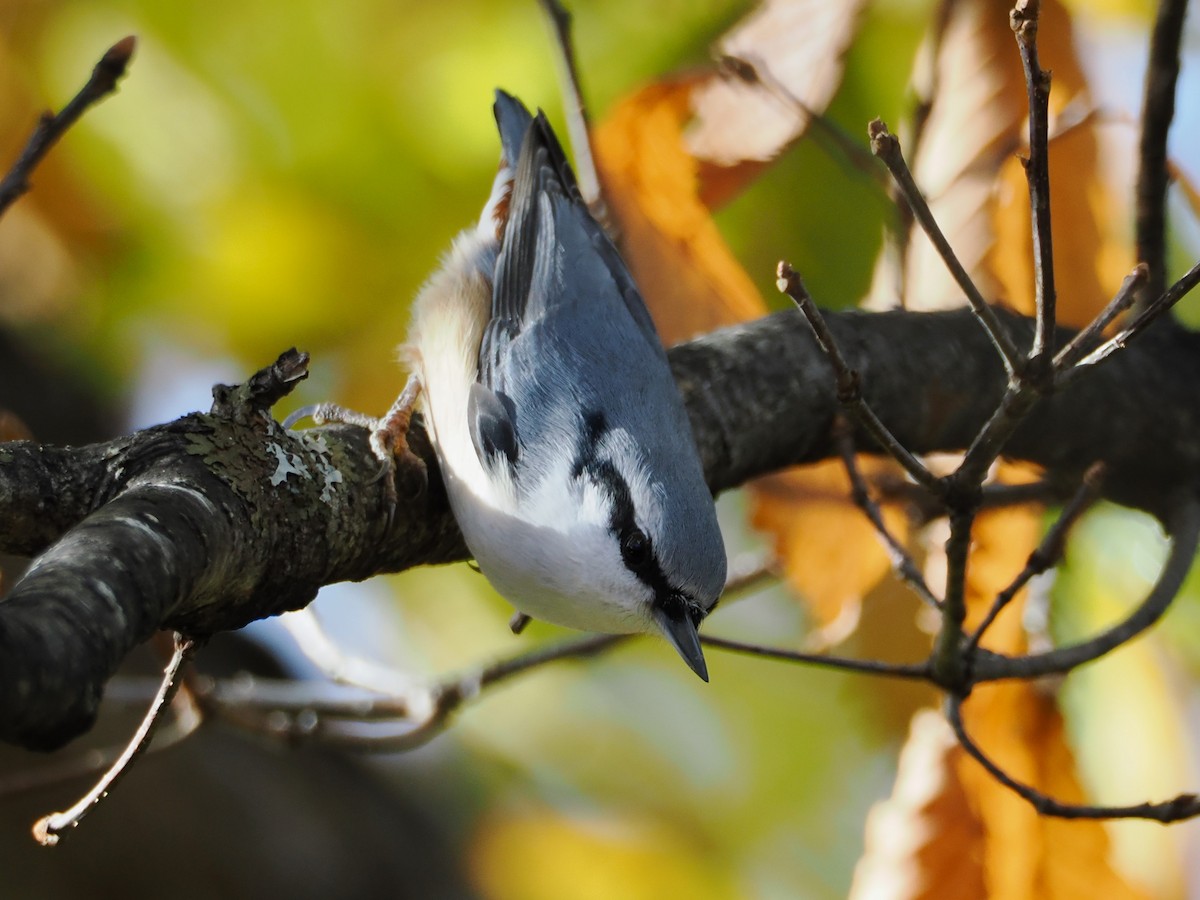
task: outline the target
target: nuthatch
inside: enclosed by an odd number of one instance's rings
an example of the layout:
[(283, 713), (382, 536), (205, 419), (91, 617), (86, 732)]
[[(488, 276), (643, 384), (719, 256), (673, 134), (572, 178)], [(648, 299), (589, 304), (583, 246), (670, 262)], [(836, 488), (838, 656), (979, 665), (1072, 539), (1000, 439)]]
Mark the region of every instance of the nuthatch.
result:
[(613, 633), (658, 632), (667, 638), (697, 675), (708, 680), (697, 628), (725, 586), (726, 557), (711, 494), (707, 488), (687, 415), (645, 304), (617, 250), (587, 209), (560, 144), (542, 112), (535, 119), (516, 98), (497, 90), (494, 109), (502, 146), (501, 165), (479, 223), (456, 237), (442, 267), (417, 296), (406, 352), (414, 375), (396, 409), (409, 410), (418, 385), (453, 511), (471, 553), (494, 587), (524, 615), (583, 630)]

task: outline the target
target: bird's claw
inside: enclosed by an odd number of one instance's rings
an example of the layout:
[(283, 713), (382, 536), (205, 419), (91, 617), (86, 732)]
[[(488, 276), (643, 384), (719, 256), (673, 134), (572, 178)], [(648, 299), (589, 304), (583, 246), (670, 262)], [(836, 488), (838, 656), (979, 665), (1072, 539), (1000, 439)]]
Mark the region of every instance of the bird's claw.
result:
[(407, 439), (407, 432), (422, 384), (416, 375), (411, 375), (402, 392), (383, 417), (375, 418), (332, 403), (322, 403), (297, 409), (284, 420), (283, 427), (290, 430), (299, 420), (310, 416), (318, 425), (335, 422), (363, 427), (370, 431), (369, 443), (372, 453), (380, 462), (379, 471), (368, 481), (372, 485), (382, 481), (385, 496), (386, 524), (390, 531), (398, 504), (397, 475), (402, 473), (407, 484), (412, 484), (411, 496), (417, 497), (425, 490), (428, 476), (426, 463), (410, 449)]

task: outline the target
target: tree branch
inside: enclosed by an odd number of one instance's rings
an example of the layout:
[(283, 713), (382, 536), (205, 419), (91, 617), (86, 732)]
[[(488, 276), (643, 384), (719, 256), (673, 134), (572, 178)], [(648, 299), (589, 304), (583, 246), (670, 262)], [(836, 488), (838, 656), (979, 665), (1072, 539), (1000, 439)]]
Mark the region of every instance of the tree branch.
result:
[(127, 36), (112, 46), (95, 66), (89, 80), (74, 98), (56, 115), (48, 112), (44, 113), (18, 159), (0, 182), (0, 215), (30, 188), (29, 175), (53, 145), (80, 117), (88, 108), (115, 90), (118, 80), (124, 75), (137, 43), (133, 36)]
[[(466, 558), (466, 550), (448, 507), (434, 454), (418, 417), (409, 433), (410, 445), (429, 467), (428, 491), (414, 497), (398, 484), (400, 500), (392, 527), (387, 528), (387, 498), (364, 429), (333, 425), (297, 434), (280, 430), (263, 408), (273, 395), (250, 392), (208, 414), (196, 414), (112, 442), (71, 450), (18, 441), (0, 446), (0, 550), (32, 553), (63, 537), (0, 605), (0, 739), (43, 748), (59, 744), (89, 727), (105, 683), (127, 650), (158, 629), (171, 628), (198, 638), (306, 604), (323, 584)], [(1097, 459), (1106, 462), (1105, 497), (1164, 516), (1200, 464), (1200, 340), (1187, 334), (1151, 328), (1140, 340), (1039, 403), (1005, 443), (1005, 454), (1042, 465), (1058, 479), (1075, 480)], [(669, 352), (711, 488), (717, 493), (784, 466), (828, 458), (838, 453), (831, 426), (840, 409), (830, 365), (800, 314), (790, 311), (708, 335)], [(1007, 378), (988, 338), (968, 310), (935, 313), (830, 313), (823, 317), (848, 366), (862, 373), (862, 395), (893, 435), (914, 453), (961, 449), (971, 442), (1005, 392)], [(1033, 322), (996, 310), (997, 320), (1014, 342), (1031, 338)], [(868, 434), (854, 433), (859, 451), (875, 451)], [(295, 378), (285, 361), (279, 379)]]
[(1149, 275), (1143, 297), (1145, 302), (1163, 294), (1167, 284), (1166, 249), (1166, 197), (1169, 180), (1167, 153), (1168, 132), (1175, 113), (1175, 95), (1180, 66), (1180, 48), (1188, 0), (1162, 0), (1159, 5), (1151, 40), (1144, 95), (1136, 192), (1136, 257), (1148, 265)]

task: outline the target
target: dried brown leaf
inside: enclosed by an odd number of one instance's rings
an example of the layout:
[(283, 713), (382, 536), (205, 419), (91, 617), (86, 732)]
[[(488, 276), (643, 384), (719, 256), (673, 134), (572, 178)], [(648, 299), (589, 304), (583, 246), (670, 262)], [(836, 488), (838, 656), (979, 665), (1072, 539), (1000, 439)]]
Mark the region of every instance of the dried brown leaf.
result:
[[(929, 111), (918, 127), (901, 130), (902, 145), (915, 177), (945, 235), (985, 297), (996, 297), (999, 285), (985, 264), (995, 238), (991, 218), (997, 174), (1019, 145), (1019, 132), (1026, 110), (1021, 64), (1007, 17), (1010, 4), (987, 0), (965, 0), (949, 5), (945, 19), (935, 23), (920, 49), (913, 88), (918, 100)], [(921, 311), (965, 306), (965, 299), (925, 235), (914, 225), (898, 255), (880, 257), (867, 301), (868, 308), (882, 309), (901, 305)]]
[(694, 88), (690, 102), (694, 117), (684, 136), (689, 154), (701, 162), (702, 199), (713, 209), (740, 191), (761, 172), (762, 164), (771, 161), (807, 130), (812, 118), (825, 110), (842, 80), (843, 56), (857, 30), (864, 0), (830, 3), (825, 0), (766, 0), (720, 39), (714, 49), (722, 64)]

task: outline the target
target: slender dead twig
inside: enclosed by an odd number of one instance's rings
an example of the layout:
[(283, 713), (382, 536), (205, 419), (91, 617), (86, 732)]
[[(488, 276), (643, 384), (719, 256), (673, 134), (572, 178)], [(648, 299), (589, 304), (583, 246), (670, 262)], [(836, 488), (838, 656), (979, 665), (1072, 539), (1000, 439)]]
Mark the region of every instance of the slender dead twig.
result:
[(157, 695), (125, 750), (90, 791), (66, 811), (52, 813), (39, 819), (33, 826), (33, 833), (36, 840), (44, 846), (53, 846), (59, 843), (64, 831), (78, 826), (85, 816), (105, 798), (148, 745), (163, 717), (162, 713), (171, 702), (180, 686), (180, 672), (193, 655), (196, 644), (190, 639), (176, 633), (174, 640), (174, 650), (166, 668)]
[(857, 659), (810, 653), (788, 649), (755, 644), (709, 635), (701, 635), (701, 641), (704, 645), (733, 652), (781, 661), (806, 664), (852, 672), (893, 677), (910, 680), (931, 681), (931, 676), (928, 663), (909, 664)]
[(591, 145), (589, 124), (571, 32), (572, 16), (557, 0), (539, 0), (553, 33), (559, 66), (560, 82), (568, 133), (575, 160), (575, 173), (582, 197), (593, 215), (608, 228), (610, 224)]
[(988, 612), (968, 641), (966, 654), (973, 654), (985, 632), (1016, 595), (1032, 578), (1045, 572), (1061, 560), (1067, 533), (1078, 519), (1096, 500), (1103, 477), (1103, 463), (1095, 463), (1086, 473), (1082, 483), (1074, 495), (1063, 508), (1058, 518), (1029, 557), (1024, 568), (997, 596)]
[(1116, 351), (1123, 348), (1139, 334), (1182, 299), (1200, 283), (1200, 262), (1197, 262), (1192, 268), (1173, 284), (1158, 298), (1146, 306), (1130, 325), (1101, 345), (1078, 362), (1073, 372), (1102, 361)]
[(898, 139), (890, 133), (886, 124), (881, 119), (875, 119), (868, 126), (872, 152), (886, 164), (913, 214), (937, 250), (948, 270), (959, 286), (998, 352), (1010, 377), (1021, 368), (1022, 355), (1001, 325), (994, 310), (989, 306), (952, 249), (916, 183), (902, 154)]
[(1145, 819), (1169, 823), (1200, 816), (1200, 798), (1193, 794), (1182, 794), (1170, 800), (1157, 803), (1145, 803), (1127, 806), (1097, 806), (1063, 803), (1016, 779), (1007, 773), (978, 746), (966, 731), (962, 718), (960, 698), (950, 697), (947, 704), (947, 718), (962, 748), (999, 782), (1030, 803), (1039, 814), (1066, 819)]
[(974, 663), (972, 683), (1011, 679), (1029, 679), (1066, 672), (1092, 661), (1129, 642), (1159, 620), (1177, 595), (1194, 560), (1200, 541), (1200, 500), (1193, 497), (1181, 504), (1172, 516), (1169, 525), (1171, 549), (1156, 582), (1143, 601), (1127, 618), (1088, 640), (1042, 653), (1010, 658), (999, 654), (981, 654)]
[[(0, 776), (0, 799), (42, 789), (52, 785), (104, 772), (120, 757), (125, 748), (119, 747), (100, 747), (87, 750), (75, 757), (50, 764), (17, 771)], [(145, 752), (149, 754), (158, 753), (186, 739), (203, 723), (203, 715), (192, 694), (185, 686), (181, 686), (171, 702), (173, 716), (169, 722), (159, 727)], [(105, 702), (111, 702), (122, 694), (126, 695), (116, 702), (136, 702), (140, 707), (154, 700), (162, 679), (134, 679), (113, 679), (106, 692)], [(144, 684), (148, 685), (149, 690), (142, 690)]]
[(780, 261), (777, 271), (777, 288), (793, 300), (812, 328), (818, 344), (828, 359), (835, 373), (838, 398), (855, 422), (871, 435), (883, 450), (893, 457), (917, 482), (936, 494), (941, 494), (941, 480), (902, 445), (878, 418), (862, 396), (860, 375), (848, 365), (819, 310), (808, 293), (800, 277), (790, 264)]
[(250, 679), (239, 685), (219, 681), (197, 692), (198, 701), (211, 714), (228, 720), (245, 729), (290, 742), (318, 741), (322, 744), (378, 753), (404, 752), (423, 745), (443, 731), (453, 714), (488, 688), (516, 676), (554, 662), (592, 657), (629, 638), (625, 635), (591, 635), (514, 656), (424, 685), (422, 700), (414, 704), (412, 690), (405, 696), (357, 692), (350, 696), (328, 693), (328, 685), (309, 685), (262, 679)]
[(90, 78), (76, 96), (58, 114), (44, 113), (18, 159), (0, 182), (0, 216), (4, 213), (15, 200), (30, 189), (29, 176), (54, 144), (82, 115), (87, 109), (116, 89), (117, 81), (124, 75), (136, 45), (134, 36), (127, 36), (110, 47), (94, 68)]
[(1150, 42), (1148, 67), (1145, 86), (1139, 148), (1139, 167), (1136, 186), (1136, 240), (1137, 258), (1147, 264), (1149, 272), (1142, 304), (1164, 293), (1167, 283), (1166, 250), (1166, 197), (1169, 180), (1167, 152), (1167, 137), (1175, 113), (1176, 89), (1180, 68), (1180, 50), (1187, 0), (1161, 0)]
[(1141, 287), (1146, 283), (1148, 276), (1148, 267), (1143, 263), (1139, 263), (1123, 281), (1115, 296), (1092, 322), (1082, 330), (1076, 333), (1056, 354), (1053, 365), (1058, 377), (1057, 386), (1061, 386), (1065, 373), (1073, 368), (1078, 361), (1091, 351), (1105, 329), (1123, 312), (1132, 306)]
[(857, 464), (849, 423), (840, 416), (834, 426), (834, 439), (851, 483), (852, 498), (870, 522), (889, 557), (895, 572), (917, 595), (924, 603), (936, 609), (941, 607), (941, 601), (934, 596), (914, 560), (902, 543), (894, 536), (884, 520), (881, 509), (872, 496)]
[(1016, 38), (1025, 76), (1029, 111), (1029, 157), (1025, 164), (1032, 215), (1033, 259), (1035, 278), (1036, 327), (1030, 360), (1042, 360), (1047, 373), (1049, 359), (1054, 353), (1056, 317), (1056, 291), (1054, 277), (1050, 203), (1050, 186), (1048, 160), (1048, 106), (1051, 77), (1039, 65), (1037, 45), (1038, 18), (1040, 13), (1040, 0), (1019, 0), (1010, 14), (1010, 24)]

